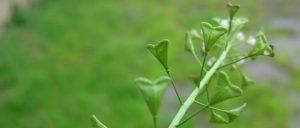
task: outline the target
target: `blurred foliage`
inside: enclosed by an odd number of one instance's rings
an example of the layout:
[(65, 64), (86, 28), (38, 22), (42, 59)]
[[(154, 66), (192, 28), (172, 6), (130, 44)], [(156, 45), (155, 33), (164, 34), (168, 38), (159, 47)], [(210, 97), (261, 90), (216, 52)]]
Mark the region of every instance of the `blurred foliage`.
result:
[[(193, 60), (183, 51), (184, 39), (184, 33), (192, 27), (199, 29), (200, 21), (208, 21), (214, 16), (225, 17), (223, 12), (226, 1), (214, 0), (192, 0), (188, 1), (178, 0), (153, 0), (149, 1), (133, 0), (47, 0), (33, 7), (31, 11), (25, 14), (19, 12), (8, 26), (0, 42), (0, 126), (10, 128), (46, 128), (91, 127), (90, 116), (93, 112), (108, 126), (114, 128), (129, 128), (152, 127), (150, 114), (147, 109), (137, 88), (133, 83), (133, 78), (145, 74), (150, 74), (146, 77), (154, 78), (163, 74), (160, 66), (145, 49), (145, 42), (167, 38), (172, 46), (170, 51), (180, 56), (170, 56), (171, 70), (177, 68), (175, 78), (179, 84), (183, 85), (182, 81), (187, 81), (186, 75), (197, 69), (196, 63), (185, 63), (185, 60)], [(290, 110), (285, 98), (287, 93), (287, 86), (255, 85), (250, 87), (245, 97), (249, 105), (239, 119), (228, 125), (214, 125), (214, 127), (243, 128), (250, 127), (280, 128), (286, 127), (289, 122)], [(248, 24), (254, 26), (262, 20), (265, 12), (264, 1), (237, 0), (242, 6), (242, 11), (237, 15), (249, 17), (252, 24)], [(160, 127), (166, 127), (174, 113), (165, 112), (166, 115), (161, 115)], [(185, 125), (190, 126), (194, 124), (201, 125), (204, 120), (202, 118)], [(15, 24), (23, 24), (25, 18), (27, 24), (21, 27)], [(298, 78), (295, 83), (300, 83)]]

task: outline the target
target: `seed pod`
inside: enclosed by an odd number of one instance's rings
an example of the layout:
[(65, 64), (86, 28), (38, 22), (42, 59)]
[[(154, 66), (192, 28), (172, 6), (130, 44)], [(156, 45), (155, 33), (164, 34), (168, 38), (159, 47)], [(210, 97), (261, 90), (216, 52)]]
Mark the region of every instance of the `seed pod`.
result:
[(142, 93), (149, 109), (153, 117), (156, 117), (157, 113), (158, 113), (161, 101), (166, 90), (171, 81), (171, 80), (169, 77), (163, 76), (153, 81), (150, 80), (146, 78), (141, 77), (136, 79), (135, 82), (137, 86), (138, 86)]

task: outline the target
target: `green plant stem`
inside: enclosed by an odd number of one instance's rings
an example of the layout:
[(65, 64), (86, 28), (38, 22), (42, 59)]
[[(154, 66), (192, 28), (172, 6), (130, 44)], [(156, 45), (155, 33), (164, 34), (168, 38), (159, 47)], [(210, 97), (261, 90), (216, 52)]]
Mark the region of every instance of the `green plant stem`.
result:
[[(205, 65), (206, 61), (208, 55), (206, 51), (204, 54), (204, 57), (201, 70), (200, 75), (200, 81), (202, 79), (203, 73), (203, 69), (205, 69)], [(205, 86), (206, 92), (207, 100), (209, 103), (209, 97), (208, 86), (209, 85)]]
[(219, 67), (218, 70), (226, 67), (236, 63), (240, 61), (248, 58), (252, 56), (246, 56), (244, 57), (243, 57), (239, 59), (224, 65)]
[[(209, 94), (207, 88), (209, 85), (211, 81), (211, 78), (207, 84), (206, 89), (207, 94), (206, 92), (207, 96), (208, 104), (204, 104), (200, 102), (199, 103), (206, 108), (207, 107), (211, 108), (210, 104), (208, 103), (210, 103), (209, 100)], [(184, 122), (186, 122), (191, 119), (202, 111), (202, 109), (200, 109), (200, 110), (196, 112), (190, 116), (188, 118), (178, 125), (179, 126)], [(199, 102), (195, 100), (195, 103), (199, 104), (196, 102)]]
[(154, 128), (157, 128), (157, 117), (155, 116), (153, 116), (153, 124)]
[(194, 102), (200, 105), (205, 106), (207, 105), (196, 100)]
[(180, 108), (179, 110), (173, 119), (168, 128), (176, 128), (176, 127), (180, 122), (183, 117), (187, 111), (194, 102), (199, 93), (203, 92), (203, 90), (205, 86), (209, 81), (214, 74), (225, 59), (227, 55), (231, 48), (231, 45), (229, 44), (222, 53), (216, 62), (212, 67), (205, 75), (203, 79), (201, 81), (199, 85), (200, 86), (195, 87), (195, 88), (188, 98), (187, 99)]
[(200, 66), (202, 67), (202, 64), (199, 58), (196, 54), (196, 53), (193, 52), (192, 54)]
[(198, 56), (197, 56), (195, 52), (193, 52), (193, 55), (196, 60), (200, 66), (201, 68), (200, 74), (201, 72), (200, 77), (200, 81), (202, 76), (201, 75), (203, 70), (206, 72), (207, 71), (205, 67), (203, 66), (205, 63), (206, 62), (201, 62), (201, 61)]
[(106, 126), (99, 120), (98, 119), (95, 115), (92, 115), (92, 119), (93, 127), (107, 128), (109, 127)]
[(183, 103), (180, 97), (174, 82), (174, 80), (170, 73), (170, 72), (167, 68), (166, 71), (168, 75), (171, 79), (171, 81), (173, 89), (174, 90), (178, 100), (179, 100), (181, 106)]
[(206, 108), (208, 108), (223, 112), (226, 112), (226, 110), (221, 109), (214, 107), (212, 107), (207, 104), (205, 104), (195, 100), (195, 103), (204, 107), (202, 108), (187, 118), (179, 124), (176, 126), (178, 127), (182, 125), (197, 115), (203, 110)]
[(201, 66), (200, 79), (202, 79), (203, 73), (204, 67), (205, 69), (205, 64), (207, 57), (208, 54), (205, 52), (204, 54), (204, 58)]
[[(214, 107), (210, 106), (208, 107), (210, 108), (218, 111), (225, 112), (227, 111), (225, 110)], [(195, 101), (196, 104), (206, 107), (204, 106), (209, 106), (207, 105), (198, 101)]]
[(228, 36), (230, 34), (232, 27), (232, 23), (233, 19), (231, 18), (230, 17), (229, 23)]
[(197, 115), (203, 110), (208, 107), (208, 108), (223, 112), (226, 112), (226, 110), (221, 109), (209, 106), (209, 104), (205, 104), (195, 100), (195, 103), (204, 107), (202, 108), (187, 118), (178, 125), (176, 126), (178, 127), (182, 125)]
[[(202, 79), (204, 68), (205, 70), (205, 65), (207, 57), (207, 53), (204, 53), (204, 58), (202, 64), (199, 58), (198, 60), (197, 60), (201, 67), (200, 75), (200, 79)], [(196, 112), (187, 118), (178, 125), (175, 127), (178, 127), (182, 125), (197, 115), (203, 110), (207, 107), (209, 106), (203, 106), (205, 107), (201, 109)], [(207, 86), (205, 86), (207, 101), (209, 102), (208, 90)]]
[[(193, 55), (196, 60), (200, 66), (201, 67), (203, 67), (202, 65), (203, 65), (199, 58), (196, 54), (197, 53), (193, 53)], [(207, 69), (204, 67), (204, 69), (203, 69), (206, 73)]]
[(208, 107), (208, 106), (209, 105), (205, 106), (190, 116), (183, 121), (179, 124), (175, 127), (179, 127), (191, 119), (197, 115), (202, 111)]

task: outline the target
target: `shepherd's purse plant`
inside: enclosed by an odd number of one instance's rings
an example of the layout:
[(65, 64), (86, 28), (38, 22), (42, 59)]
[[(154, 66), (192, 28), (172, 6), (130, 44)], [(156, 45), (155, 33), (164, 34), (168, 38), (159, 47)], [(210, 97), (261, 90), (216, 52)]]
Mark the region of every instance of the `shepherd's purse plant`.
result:
[[(168, 54), (169, 40), (165, 39), (149, 44), (146, 47), (151, 54), (157, 59), (164, 69), (166, 73), (166, 76), (162, 76), (154, 80), (150, 80), (144, 77), (136, 78), (135, 83), (140, 90), (145, 100), (153, 119), (153, 127), (158, 128), (158, 123), (157, 122), (160, 105), (165, 92), (170, 84), (172, 86), (180, 107), (178, 111), (167, 128), (175, 128), (179, 127), (194, 117), (202, 111), (207, 110), (210, 112), (210, 123), (229, 123), (237, 118), (246, 106), (246, 103), (241, 104), (231, 109), (226, 109), (218, 107), (217, 105), (231, 99), (242, 96), (243, 92), (247, 86), (253, 83), (253, 80), (248, 77), (239, 68), (246, 59), (255, 60), (257, 57), (262, 56), (274, 57), (274, 46), (269, 43), (263, 31), (261, 30), (254, 36), (246, 36), (241, 30), (248, 21), (246, 18), (234, 17), (240, 8), (238, 5), (233, 5), (229, 3), (226, 7), (229, 15), (228, 19), (213, 18), (214, 23), (202, 22), (200, 31), (194, 30), (191, 30), (186, 33), (185, 48), (195, 59), (199, 66), (199, 74), (192, 78), (195, 84), (194, 89), (185, 100), (182, 99), (179, 92), (176, 88), (174, 80), (172, 76), (168, 62)], [(241, 77), (241, 81), (238, 85), (232, 82), (228, 74), (232, 72), (238, 72)], [(108, 128), (93, 115), (92, 118), (94, 128)], [(201, 106), (198, 111), (191, 115), (186, 114), (189, 109), (194, 104)], [(201, 48), (197, 48), (195, 44), (196, 41), (201, 42), (202, 46)], [(248, 45), (249, 50), (241, 49), (241, 45)], [(200, 101), (199, 98), (204, 97), (205, 101)], [(215, 86), (211, 81), (215, 80)]]

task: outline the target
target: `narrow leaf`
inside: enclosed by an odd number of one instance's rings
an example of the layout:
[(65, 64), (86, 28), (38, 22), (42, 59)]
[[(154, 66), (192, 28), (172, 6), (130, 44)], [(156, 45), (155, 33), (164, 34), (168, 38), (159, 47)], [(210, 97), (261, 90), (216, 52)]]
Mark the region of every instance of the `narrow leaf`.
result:
[(237, 86), (233, 84), (232, 83), (230, 80), (228, 75), (224, 72), (220, 72), (219, 74), (219, 78), (216, 92), (215, 92), (210, 101), (210, 104), (213, 105), (232, 98), (237, 97), (242, 95), (242, 90)]
[(93, 128), (107, 128), (107, 126), (106, 126), (98, 120), (96, 116), (94, 115), (92, 115), (92, 119), (90, 120), (92, 120), (92, 124)]
[(149, 109), (153, 117), (154, 115), (154, 118), (157, 114), (159, 110), (160, 104), (163, 96), (167, 88), (170, 83), (171, 79), (169, 77), (163, 76), (158, 78), (152, 82), (152, 81), (146, 78), (141, 77), (136, 79), (135, 82), (137, 86), (138, 86), (142, 93)]
[(204, 48), (205, 52), (207, 52), (211, 49), (221, 36), (225, 34), (227, 30), (225, 28), (218, 26), (220, 27), (214, 27), (210, 24), (205, 22), (203, 22), (201, 27), (203, 34)]
[(165, 39), (160, 41), (159, 41), (154, 44), (149, 44), (148, 43), (147, 48), (156, 58), (163, 66), (167, 71), (168, 67), (168, 47), (169, 41)]
[(226, 123), (227, 125), (228, 121), (226, 118), (227, 117), (222, 116), (224, 115), (219, 114), (213, 110), (211, 110), (211, 114), (210, 121), (212, 123)]

